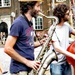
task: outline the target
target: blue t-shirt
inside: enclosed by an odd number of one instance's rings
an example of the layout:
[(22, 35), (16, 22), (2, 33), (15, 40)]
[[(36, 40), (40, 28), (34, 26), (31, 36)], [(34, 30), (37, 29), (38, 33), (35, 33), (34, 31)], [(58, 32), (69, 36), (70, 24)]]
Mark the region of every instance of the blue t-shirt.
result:
[[(12, 25), (10, 29), (10, 35), (13, 36), (17, 36), (18, 38), (15, 45), (14, 46), (15, 51), (17, 52), (22, 56), (30, 60), (34, 60), (34, 32), (32, 26), (30, 26), (28, 25), (32, 23), (29, 23), (29, 22), (26, 17), (22, 16), (20, 16), (16, 19), (15, 20)], [(26, 65), (14, 60), (14, 59), (11, 58), (10, 71), (12, 73), (16, 73), (20, 71), (28, 71), (28, 72), (32, 69), (26, 66)]]

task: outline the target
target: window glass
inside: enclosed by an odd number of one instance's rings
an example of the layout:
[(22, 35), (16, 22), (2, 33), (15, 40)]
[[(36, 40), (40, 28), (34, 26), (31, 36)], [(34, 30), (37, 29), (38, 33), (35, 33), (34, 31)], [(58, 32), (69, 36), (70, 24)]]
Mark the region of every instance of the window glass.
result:
[(0, 0), (0, 7), (10, 7), (11, 5), (11, 0)]
[(43, 24), (42, 21), (43, 23), (43, 18), (39, 16), (35, 19), (35, 30), (42, 30), (43, 28)]

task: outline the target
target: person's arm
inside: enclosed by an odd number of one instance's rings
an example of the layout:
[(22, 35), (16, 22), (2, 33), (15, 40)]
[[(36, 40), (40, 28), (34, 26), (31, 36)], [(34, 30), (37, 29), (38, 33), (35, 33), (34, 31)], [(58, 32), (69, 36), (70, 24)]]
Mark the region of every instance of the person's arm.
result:
[(73, 29), (71, 33), (71, 34), (75, 35), (75, 29)]
[(9, 56), (15, 60), (24, 64), (28, 66), (29, 67), (33, 68), (35, 70), (38, 68), (40, 63), (38, 62), (27, 60), (27, 59), (23, 57), (14, 50), (13, 47), (15, 45), (17, 38), (18, 37), (8, 36), (8, 38), (7, 38), (4, 50), (5, 53), (9, 55)]
[(61, 47), (60, 46), (57, 42), (53, 42), (54, 49), (59, 52), (63, 54), (72, 58), (75, 60), (75, 54), (73, 54), (69, 52)]
[(37, 41), (35, 43), (34, 41), (34, 46), (35, 48), (41, 46), (42, 45), (41, 42)]
[(35, 42), (34, 41), (34, 46), (35, 48), (40, 46), (43, 45), (47, 38), (48, 37), (44, 38)]

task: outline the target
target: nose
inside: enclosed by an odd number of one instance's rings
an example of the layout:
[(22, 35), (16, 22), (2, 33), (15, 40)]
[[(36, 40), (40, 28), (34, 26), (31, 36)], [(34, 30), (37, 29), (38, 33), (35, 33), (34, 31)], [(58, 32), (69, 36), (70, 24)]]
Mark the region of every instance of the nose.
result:
[(39, 5), (38, 11), (41, 11), (41, 7)]
[(69, 17), (72, 18), (73, 14), (71, 13), (70, 12)]

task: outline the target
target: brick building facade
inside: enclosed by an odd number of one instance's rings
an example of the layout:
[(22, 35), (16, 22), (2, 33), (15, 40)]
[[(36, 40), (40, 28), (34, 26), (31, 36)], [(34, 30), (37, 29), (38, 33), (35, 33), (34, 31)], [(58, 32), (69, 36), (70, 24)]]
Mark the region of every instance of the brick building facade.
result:
[[(9, 31), (11, 24), (16, 17), (20, 14), (20, 8), (18, 0), (0, 0), (0, 23), (3, 22), (5, 22), (7, 24), (8, 32), (10, 32), (10, 29)], [(51, 20), (44, 17), (40, 15), (39, 15), (37, 19), (34, 19), (33, 17), (33, 26), (36, 32), (39, 32), (37, 33), (41, 32), (42, 35), (45, 31), (46, 33), (51, 24)], [(62, 1), (67, 2), (65, 1), (70, 1), (68, 0), (43, 0), (43, 2), (41, 4), (41, 9), (44, 14), (48, 16), (52, 15), (52, 10), (54, 6), (59, 2), (56, 1), (61, 1), (59, 3)]]

